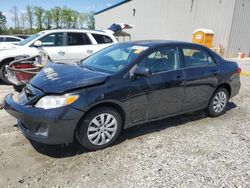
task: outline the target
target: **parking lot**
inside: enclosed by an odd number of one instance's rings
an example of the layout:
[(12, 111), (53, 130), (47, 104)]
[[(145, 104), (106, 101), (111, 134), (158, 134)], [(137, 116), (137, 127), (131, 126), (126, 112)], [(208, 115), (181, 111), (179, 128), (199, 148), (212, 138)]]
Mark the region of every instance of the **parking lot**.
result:
[[(239, 94), (235, 98), (231, 99), (226, 114), (217, 118), (209, 118), (205, 112), (195, 112), (153, 123), (144, 124), (124, 131), (114, 146), (100, 151), (92, 152), (87, 152), (77, 144), (49, 146), (28, 141), (21, 133), (16, 126), (16, 120), (2, 110), (0, 114), (1, 123), (0, 128), (0, 183), (1, 187), (114, 187), (218, 187), (250, 187), (250, 73), (250, 60), (243, 60), (238, 62), (243, 71), (241, 78), (242, 87)], [(0, 84), (0, 101), (8, 93), (13, 92), (11, 86)]]

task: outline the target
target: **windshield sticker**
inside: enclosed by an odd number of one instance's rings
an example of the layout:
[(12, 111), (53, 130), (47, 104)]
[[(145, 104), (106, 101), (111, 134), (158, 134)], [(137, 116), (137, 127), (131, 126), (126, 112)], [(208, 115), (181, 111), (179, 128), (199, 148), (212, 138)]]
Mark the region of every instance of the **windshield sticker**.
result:
[(145, 50), (149, 48), (146, 46), (134, 46), (130, 49), (135, 49), (136, 50), (140, 49), (141, 50)]
[(138, 54), (147, 49), (149, 47), (143, 46), (134, 46), (130, 49), (136, 50), (133, 52), (136, 54)]
[(144, 50), (138, 49), (133, 52), (136, 54), (138, 54), (142, 52)]

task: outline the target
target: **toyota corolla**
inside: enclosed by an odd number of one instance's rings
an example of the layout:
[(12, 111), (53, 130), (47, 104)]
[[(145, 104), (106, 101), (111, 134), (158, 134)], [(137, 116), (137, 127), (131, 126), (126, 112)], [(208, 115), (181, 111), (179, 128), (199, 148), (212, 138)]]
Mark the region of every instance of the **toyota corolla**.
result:
[(48, 144), (59, 144), (70, 143), (76, 138), (81, 145), (90, 150), (102, 149), (113, 144), (122, 130), (140, 124), (182, 114), (190, 111), (205, 110), (211, 117), (219, 116), (226, 112), (228, 100), (236, 95), (240, 88), (240, 79), (239, 74), (241, 70), (235, 62), (227, 61), (206, 47), (191, 43), (168, 41), (141, 41), (135, 42), (116, 44), (97, 52), (78, 64), (51, 63), (32, 79), (18, 96), (9, 93), (3, 100), (3, 108), (18, 120), (18, 126), (26, 137), (35, 141)]

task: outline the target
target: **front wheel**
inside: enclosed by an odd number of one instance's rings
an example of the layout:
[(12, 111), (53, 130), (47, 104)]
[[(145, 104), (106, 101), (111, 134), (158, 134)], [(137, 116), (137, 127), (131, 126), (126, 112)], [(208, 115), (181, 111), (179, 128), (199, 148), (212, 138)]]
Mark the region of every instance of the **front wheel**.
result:
[(112, 108), (105, 107), (101, 107), (96, 109), (88, 114), (84, 119), (79, 122), (78, 128), (76, 132), (76, 137), (79, 143), (89, 150), (98, 150), (112, 145), (118, 137), (121, 131), (122, 126), (122, 122), (120, 114), (115, 110)]
[(12, 60), (7, 60), (2, 62), (1, 61), (0, 72), (0, 77), (1, 79), (4, 83), (10, 85), (8, 84), (13, 84), (8, 80), (7, 75), (6, 65), (8, 65), (11, 61)]
[(229, 99), (228, 91), (224, 88), (220, 88), (216, 90), (210, 100), (209, 105), (207, 110), (209, 115), (213, 117), (216, 117), (221, 115), (225, 113), (227, 104), (228, 104), (228, 97)]

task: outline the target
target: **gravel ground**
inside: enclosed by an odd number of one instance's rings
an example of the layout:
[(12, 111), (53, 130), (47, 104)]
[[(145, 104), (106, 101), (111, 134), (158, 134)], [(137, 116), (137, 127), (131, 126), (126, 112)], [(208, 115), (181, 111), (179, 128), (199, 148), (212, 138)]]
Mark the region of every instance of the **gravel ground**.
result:
[[(0, 111), (0, 183), (1, 187), (250, 187), (250, 76), (245, 75), (241, 77), (242, 87), (239, 95), (231, 100), (226, 114), (217, 118), (210, 118), (203, 112), (196, 112), (152, 123), (146, 124), (124, 131), (115, 146), (97, 152), (86, 152), (77, 144), (49, 146), (29, 142), (21, 133), (16, 126), (16, 121), (4, 111)], [(12, 91), (11, 87), (0, 84), (0, 100), (8, 93)], [(250, 61), (238, 62), (245, 72), (250, 72)]]

